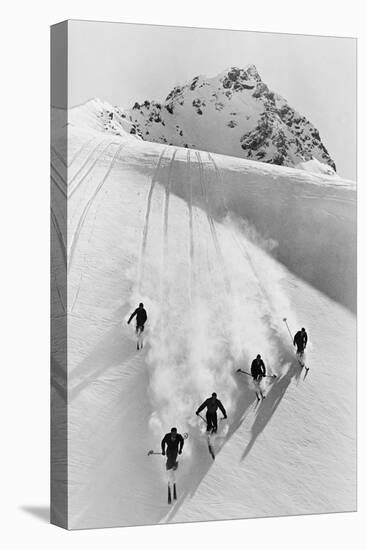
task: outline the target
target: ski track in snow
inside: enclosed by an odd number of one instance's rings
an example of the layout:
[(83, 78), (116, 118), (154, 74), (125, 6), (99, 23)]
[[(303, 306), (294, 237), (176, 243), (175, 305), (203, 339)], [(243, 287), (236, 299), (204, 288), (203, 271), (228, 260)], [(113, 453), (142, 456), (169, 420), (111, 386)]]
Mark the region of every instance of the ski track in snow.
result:
[(84, 223), (89, 210), (98, 194), (105, 183), (114, 166), (120, 152), (125, 145), (126, 144), (121, 144), (116, 151), (111, 161), (107, 171), (105, 175), (95, 190), (92, 195), (86, 203), (78, 222), (74, 234), (71, 239), (70, 249), (68, 261), (68, 269), (70, 269), (72, 265), (73, 257), (80, 233)]
[(55, 178), (51, 175), (51, 181), (58, 189), (65, 198), (67, 197), (67, 194), (64, 188), (59, 184)]
[[(117, 142), (101, 140), (83, 156), (97, 136), (91, 136), (76, 150), (69, 165), (79, 163), (68, 183), (70, 213), (78, 219), (70, 240), (69, 256), (55, 210), (50, 213), (63, 261), (69, 272), (69, 295), (73, 296), (70, 317), (69, 401), (70, 405), (70, 474), (72, 526), (79, 527), (227, 518), (333, 510), (329, 498), (329, 482), (334, 479), (335, 510), (344, 499), (346, 509), (352, 509), (352, 493), (345, 494), (346, 483), (340, 476), (343, 451), (351, 482), (354, 449), (347, 454), (341, 437), (353, 442), (352, 405), (344, 398), (344, 419), (337, 417), (338, 432), (334, 432), (334, 404), (323, 397), (322, 385), (328, 383), (328, 394), (340, 400), (339, 389), (349, 376), (337, 370), (340, 380), (337, 384), (329, 374), (329, 338), (315, 338), (327, 318), (336, 334), (346, 333), (346, 341), (352, 346), (352, 318), (345, 310), (285, 270), (239, 228), (225, 201), (225, 159), (212, 154), (142, 142), (119, 142), (103, 174), (99, 177), (98, 165), (107, 163), (106, 150)], [(178, 501), (167, 507), (163, 464), (158, 457), (146, 457), (148, 448), (159, 448), (161, 436), (175, 424), (181, 432), (190, 432), (177, 473)], [(217, 459), (213, 462), (194, 416), (195, 407), (216, 388), (229, 413), (229, 424), (222, 423), (221, 432), (212, 441)], [(286, 315), (296, 328), (299, 314), (303, 323), (310, 327), (310, 341), (315, 340), (317, 353), (309, 352), (310, 373), (304, 382), (281, 317)], [(258, 404), (250, 378), (235, 372), (237, 367), (248, 369), (255, 350), (262, 350), (268, 368), (275, 370), (279, 378), (262, 381), (267, 398)], [(120, 326), (141, 298), (147, 305), (149, 318), (144, 351), (137, 354), (131, 330)], [(334, 369), (350, 348), (338, 342), (332, 363)], [(88, 216), (107, 179), (109, 185), (92, 216)], [(341, 446), (338, 465), (332, 454), (322, 459), (326, 448), (331, 454), (337, 445)], [(63, 189), (53, 177), (53, 184), (64, 195)], [(73, 133), (78, 130), (70, 131), (70, 148), (72, 153)], [(317, 404), (315, 413), (309, 408), (314, 400)], [(352, 396), (352, 383), (345, 395)], [(317, 314), (311, 310), (315, 300)]]
[(193, 222), (192, 199), (192, 184), (190, 168), (191, 158), (191, 154), (189, 150), (187, 152), (187, 177), (189, 192), (187, 204), (188, 208), (189, 216), (189, 253), (190, 263), (189, 274), (190, 272), (189, 281), (189, 299), (190, 307), (192, 310), (192, 304), (195, 297), (194, 290), (196, 286), (196, 282), (195, 255), (194, 239)]
[(68, 164), (68, 168), (70, 168), (78, 158), (83, 152), (92, 142), (96, 140), (96, 137), (94, 136), (88, 140), (82, 144), (82, 145), (75, 153)]
[(158, 174), (161, 162), (166, 151), (165, 147), (160, 154), (154, 174), (151, 180), (151, 182), (147, 200), (145, 217), (144, 222), (144, 226), (142, 235), (142, 239), (140, 256), (139, 260), (138, 281), (138, 288), (141, 293), (141, 281), (143, 277), (144, 273), (144, 259), (147, 242), (148, 234), (151, 205), (152, 197)]
[(205, 179), (204, 172), (201, 155), (197, 150), (196, 153), (199, 165), (200, 175), (200, 183), (206, 207), (206, 213), (215, 250), (217, 255), (218, 263), (220, 266), (225, 284), (225, 288), (227, 293), (231, 292), (230, 283), (227, 274), (225, 270), (225, 263), (216, 231), (215, 223), (212, 217), (211, 212), (211, 208), (209, 200), (209, 194), (207, 189), (207, 185)]
[(85, 173), (73, 187), (71, 186), (73, 182), (80, 173), (87, 165), (90, 160), (94, 155), (97, 149), (100, 144), (98, 144), (96, 148), (90, 154), (87, 158), (82, 166), (72, 178), (70, 179), (69, 186), (70, 187), (68, 195), (70, 199), (72, 196), (97, 164), (110, 147), (112, 145), (118, 145), (118, 142), (110, 142), (110, 140), (107, 144), (98, 155)]
[(51, 161), (51, 168), (61, 181), (61, 184), (58, 183), (56, 179), (51, 176), (52, 180), (64, 196), (66, 196), (67, 189), (66, 182), (64, 178), (57, 169)]
[(161, 278), (160, 302), (162, 303), (163, 300), (168, 303), (169, 301), (169, 289), (168, 282), (165, 275), (166, 265), (168, 260), (169, 250), (169, 236), (168, 232), (169, 216), (169, 206), (171, 187), (171, 179), (177, 150), (175, 149), (169, 164), (168, 175), (167, 181), (165, 185), (164, 197), (163, 210), (163, 246)]

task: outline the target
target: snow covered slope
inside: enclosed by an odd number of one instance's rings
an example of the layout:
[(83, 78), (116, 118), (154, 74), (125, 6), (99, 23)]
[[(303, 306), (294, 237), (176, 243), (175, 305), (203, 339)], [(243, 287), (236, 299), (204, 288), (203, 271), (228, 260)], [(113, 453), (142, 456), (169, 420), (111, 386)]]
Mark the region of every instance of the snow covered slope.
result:
[[(123, 131), (120, 136), (102, 130), (91, 114), (89, 124), (76, 122), (90, 117), (76, 111), (69, 113), (68, 180), (62, 180), (66, 144), (60, 141), (52, 152), (52, 174), (55, 193), (68, 194), (68, 238), (58, 231), (53, 245), (59, 252), (61, 270), (68, 265), (68, 302), (56, 304), (55, 315), (68, 315), (68, 435), (69, 527), (79, 528), (354, 510), (356, 506), (355, 357), (356, 326), (354, 312), (356, 191), (353, 183), (327, 176), (242, 159), (143, 141)], [(177, 472), (178, 502), (169, 506), (166, 501), (166, 480), (162, 456), (146, 456), (149, 449), (159, 450), (160, 439), (173, 426), (189, 434)], [(214, 444), (217, 454), (214, 462), (194, 411), (215, 390), (228, 411), (228, 421), (222, 421)], [(250, 378), (236, 372), (236, 368), (247, 368), (257, 352), (262, 355), (269, 371), (278, 375), (264, 384), (267, 398), (258, 406)], [(306, 379), (298, 364), (282, 317), (287, 317), (292, 332), (305, 325), (310, 339), (306, 360), (311, 369)], [(146, 346), (137, 353), (133, 328), (125, 322), (139, 301), (144, 301), (149, 317), (145, 332)], [(52, 391), (61, 397), (66, 373), (53, 370)], [(64, 212), (55, 205), (53, 221), (61, 229)], [(58, 285), (57, 264), (53, 274)], [(65, 343), (60, 336), (60, 351)]]
[(314, 159), (335, 171), (335, 164), (321, 140), (318, 130), (303, 116), (294, 110), (282, 96), (270, 90), (253, 64), (244, 69), (233, 67), (212, 78), (197, 76), (185, 85), (175, 87), (168, 95), (163, 103), (147, 100), (140, 104), (136, 102), (132, 109), (125, 112), (132, 124), (131, 132), (140, 136), (145, 140), (198, 149), (260, 161), (278, 165), (295, 166), (302, 162)]

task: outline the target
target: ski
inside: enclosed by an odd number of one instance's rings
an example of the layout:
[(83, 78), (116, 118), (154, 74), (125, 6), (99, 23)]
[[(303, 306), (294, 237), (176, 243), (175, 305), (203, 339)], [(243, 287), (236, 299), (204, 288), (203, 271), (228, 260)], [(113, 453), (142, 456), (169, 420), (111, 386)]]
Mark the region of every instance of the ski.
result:
[(215, 454), (209, 438), (211, 436), (208, 436), (208, 449), (211, 456), (214, 461), (215, 459)]
[(171, 498), (171, 491), (170, 484), (168, 481), (168, 504), (171, 504), (172, 499)]
[[(215, 454), (213, 446), (211, 443), (211, 439), (212, 434), (216, 434), (217, 432), (217, 428), (211, 428), (211, 430), (207, 431), (207, 439), (208, 449), (209, 453), (213, 460), (215, 460)], [(198, 414), (198, 415), (205, 423), (207, 426), (207, 422), (206, 420), (202, 415)], [(223, 417), (219, 419), (218, 422), (222, 422), (220, 421), (227, 418), (228, 417)]]
[(309, 366), (308, 368), (302, 359), (302, 356), (299, 356), (297, 353), (296, 355), (297, 359), (299, 364), (301, 368), (305, 368), (304, 381), (307, 376), (309, 371)]
[(177, 483), (174, 483), (173, 486), (173, 496), (174, 500), (177, 500), (176, 484)]
[[(215, 459), (215, 455), (210, 441), (210, 435), (208, 432), (207, 437), (208, 450), (213, 460)], [(198, 414), (198, 415), (205, 423), (207, 426), (207, 422), (206, 420), (201, 414)]]

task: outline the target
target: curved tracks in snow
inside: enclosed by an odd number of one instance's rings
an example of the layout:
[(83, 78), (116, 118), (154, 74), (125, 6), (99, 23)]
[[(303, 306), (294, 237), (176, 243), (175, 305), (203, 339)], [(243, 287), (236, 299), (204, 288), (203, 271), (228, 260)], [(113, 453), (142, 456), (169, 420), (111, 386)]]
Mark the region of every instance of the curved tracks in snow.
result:
[(224, 258), (217, 233), (216, 228), (215, 222), (213, 218), (211, 210), (211, 206), (209, 198), (209, 194), (207, 188), (207, 184), (205, 178), (203, 165), (201, 156), (199, 151), (196, 151), (196, 156), (198, 161), (200, 176), (200, 184), (204, 201), (206, 206), (205, 211), (208, 222), (213, 243), (222, 274), (226, 293), (231, 293), (231, 287), (228, 275), (226, 271)]
[(81, 214), (72, 239), (70, 246), (68, 269), (69, 271), (72, 264), (76, 246), (84, 223), (88, 213), (94, 201), (102, 188), (106, 182), (112, 170), (121, 150), (124, 148), (125, 144), (123, 143), (117, 148), (107, 170), (107, 171), (87, 202)]
[(88, 163), (96, 152), (101, 143), (98, 143), (94, 150), (89, 154), (87, 158), (82, 165), (68, 182), (69, 187), (68, 192), (68, 197), (71, 198), (75, 192), (83, 182), (85, 179), (92, 171), (102, 157), (107, 151), (111, 145), (119, 145), (118, 142), (109, 141), (106, 145), (90, 165), (88, 169), (74, 186), (71, 185), (75, 180), (78, 175), (80, 174), (84, 167), (86, 167)]
[(144, 269), (144, 264), (147, 241), (148, 236), (150, 215), (152, 200), (153, 193), (159, 174), (159, 170), (165, 153), (168, 148), (164, 148), (160, 154), (154, 174), (151, 180), (150, 187), (147, 199), (143, 230), (142, 234), (142, 238), (140, 254), (138, 272), (138, 289), (141, 293), (141, 287)]

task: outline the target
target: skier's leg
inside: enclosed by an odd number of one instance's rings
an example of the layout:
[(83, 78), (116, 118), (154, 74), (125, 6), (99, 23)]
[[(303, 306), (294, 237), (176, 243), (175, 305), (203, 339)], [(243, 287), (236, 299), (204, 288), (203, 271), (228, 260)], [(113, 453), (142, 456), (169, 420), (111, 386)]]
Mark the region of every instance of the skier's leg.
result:
[(212, 425), (212, 418), (211, 413), (207, 412), (206, 415), (207, 426), (207, 430), (208, 432), (211, 431), (213, 426)]
[(171, 470), (172, 466), (172, 463), (170, 454), (167, 450), (166, 458), (167, 456), (166, 465), (166, 469), (167, 471)]
[(142, 349), (143, 347), (143, 341), (142, 336), (143, 326), (138, 326), (137, 328), (136, 326), (137, 342), (137, 349)]
[(143, 337), (144, 325), (141, 325), (140, 330), (140, 347), (142, 350), (143, 346)]
[(304, 363), (303, 358), (304, 352), (303, 348), (299, 347), (298, 346), (297, 353), (297, 357), (299, 362), (302, 367), (304, 366)]
[(137, 350), (139, 350), (139, 328), (140, 327), (136, 326), (136, 330), (137, 346)]
[(167, 462), (166, 466), (167, 470), (176, 470), (178, 466), (177, 459), (177, 451), (172, 450), (167, 452)]
[(213, 433), (217, 432), (217, 413), (215, 413), (217, 412), (213, 413), (212, 418), (212, 431)]
[(261, 397), (260, 396), (259, 381), (260, 379), (257, 374), (254, 378), (253, 376), (253, 381), (255, 388), (256, 396), (258, 401), (260, 401)]
[(178, 463), (177, 458), (178, 454), (176, 450), (174, 453), (173, 461), (174, 459), (174, 464), (172, 469), (173, 471), (172, 475), (173, 475), (174, 478), (174, 472), (178, 467)]

